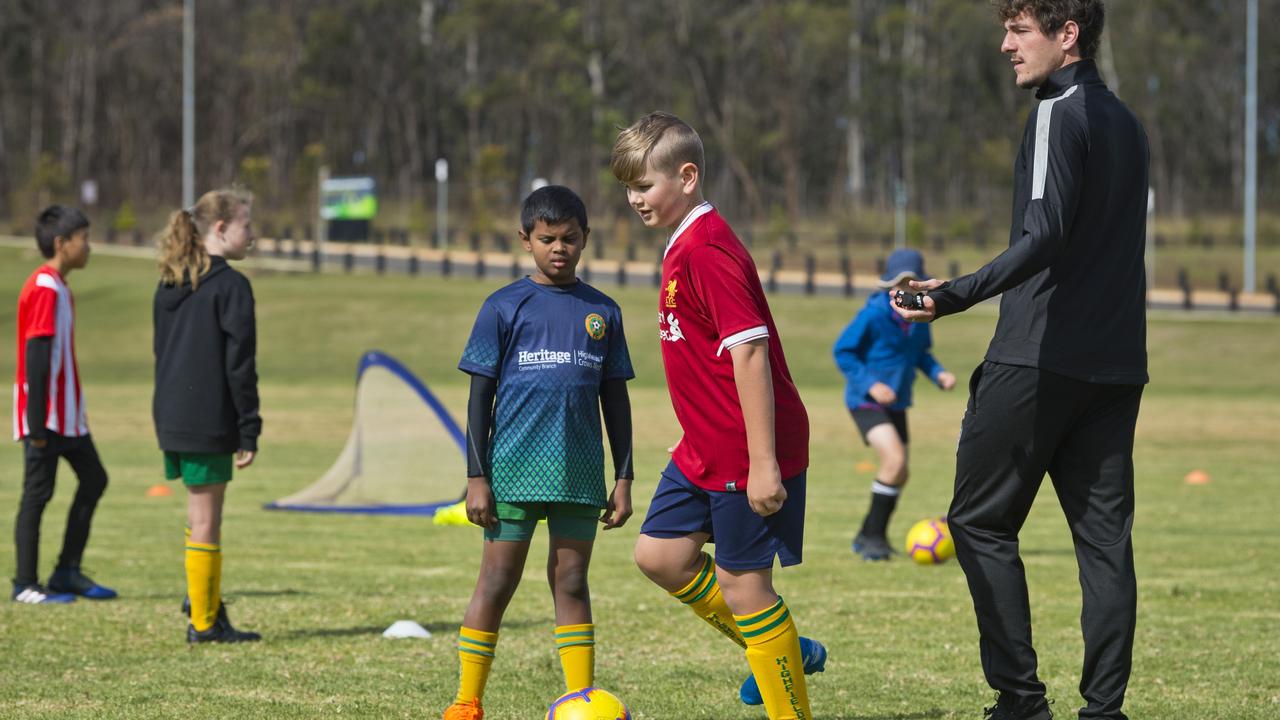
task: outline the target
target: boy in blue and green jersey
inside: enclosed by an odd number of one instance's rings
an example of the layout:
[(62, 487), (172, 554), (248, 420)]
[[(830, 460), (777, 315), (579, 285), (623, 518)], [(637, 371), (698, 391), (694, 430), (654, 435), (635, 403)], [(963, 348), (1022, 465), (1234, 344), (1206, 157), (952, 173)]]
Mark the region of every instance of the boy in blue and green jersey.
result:
[[(589, 232), (585, 206), (569, 188), (548, 186), (531, 193), (522, 206), (520, 239), (535, 261), (534, 273), (495, 292), (483, 303), (458, 368), (471, 375), (467, 438), (468, 469), (467, 514), (470, 521), (486, 529), (480, 576), (459, 633), (460, 687), (454, 703), (444, 714), (445, 720), (478, 720), (484, 716), (480, 701), (494, 656), (502, 616), (520, 581), (536, 522), (546, 518), (551, 538), (548, 571), (556, 612), (556, 642), (569, 692), (591, 686), (594, 672), (594, 638), (587, 573), (598, 520), (606, 530), (623, 525), (631, 514), (631, 418), (625, 382), (634, 376), (624, 335), (620, 308), (612, 299), (577, 279), (576, 268)], [(601, 412), (612, 450), (616, 483), (611, 493), (605, 493)]]

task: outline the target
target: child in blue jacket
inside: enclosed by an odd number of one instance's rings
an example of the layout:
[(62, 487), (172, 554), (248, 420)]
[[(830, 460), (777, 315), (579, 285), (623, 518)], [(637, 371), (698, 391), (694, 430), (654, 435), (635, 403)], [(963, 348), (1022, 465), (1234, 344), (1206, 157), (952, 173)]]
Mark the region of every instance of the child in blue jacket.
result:
[(872, 293), (864, 307), (842, 333), (834, 345), (835, 361), (846, 377), (846, 403), (865, 443), (878, 451), (879, 467), (873, 484), (870, 508), (852, 545), (854, 552), (869, 561), (888, 560), (894, 552), (887, 540), (887, 526), (908, 477), (908, 431), (906, 411), (910, 406), (916, 370), (921, 371), (943, 390), (953, 389), (957, 379), (930, 354), (931, 335), (928, 323), (910, 324), (891, 309), (891, 296), (897, 289), (909, 290), (908, 280), (926, 279), (920, 252), (902, 248), (890, 254), (879, 285), (888, 291)]

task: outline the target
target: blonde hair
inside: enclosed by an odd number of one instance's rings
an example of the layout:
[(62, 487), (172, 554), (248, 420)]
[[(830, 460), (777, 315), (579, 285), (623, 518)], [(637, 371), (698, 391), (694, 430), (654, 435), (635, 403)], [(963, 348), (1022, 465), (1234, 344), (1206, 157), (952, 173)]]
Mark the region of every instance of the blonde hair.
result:
[(670, 113), (659, 111), (644, 116), (629, 127), (621, 131), (614, 145), (610, 161), (612, 173), (622, 183), (634, 182), (644, 175), (648, 163), (657, 170), (668, 175), (674, 175), (685, 163), (692, 163), (702, 172), (704, 168), (705, 156), (703, 144), (696, 131), (678, 117)]
[(166, 227), (157, 237), (158, 262), (162, 284), (177, 285), (189, 278), (193, 290), (197, 289), (200, 276), (207, 272), (212, 263), (203, 243), (204, 234), (218, 222), (230, 222), (234, 220), (241, 207), (252, 203), (253, 196), (249, 191), (234, 187), (211, 191), (205, 194), (190, 208), (174, 211), (170, 216)]

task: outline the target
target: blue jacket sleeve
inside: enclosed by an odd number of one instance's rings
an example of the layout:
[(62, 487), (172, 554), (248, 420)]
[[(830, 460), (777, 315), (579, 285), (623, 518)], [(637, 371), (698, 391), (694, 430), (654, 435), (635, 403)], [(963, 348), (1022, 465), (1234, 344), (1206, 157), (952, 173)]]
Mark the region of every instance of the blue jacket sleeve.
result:
[(841, 334), (834, 345), (833, 352), (836, 364), (845, 376), (848, 384), (848, 397), (864, 397), (871, 386), (876, 382), (865, 362), (865, 357), (870, 340), (868, 313), (860, 312)]
[(1066, 246), (1079, 197), (1088, 150), (1088, 128), (1082, 107), (1048, 100), (1042, 102), (1028, 122), (1036, 124), (1031, 144), (1022, 151), (1031, 155), (1030, 200), (1024, 214), (1020, 240), (976, 272), (953, 280), (930, 292), (938, 317), (963, 311), (975, 304), (1013, 288), (1052, 265)]
[(924, 332), (925, 342), (919, 357), (917, 364), (918, 369), (922, 372), (932, 381), (936, 384), (938, 375), (946, 370), (939, 361), (934, 357), (930, 351), (932, 345), (931, 338), (931, 334), (927, 325), (919, 325)]

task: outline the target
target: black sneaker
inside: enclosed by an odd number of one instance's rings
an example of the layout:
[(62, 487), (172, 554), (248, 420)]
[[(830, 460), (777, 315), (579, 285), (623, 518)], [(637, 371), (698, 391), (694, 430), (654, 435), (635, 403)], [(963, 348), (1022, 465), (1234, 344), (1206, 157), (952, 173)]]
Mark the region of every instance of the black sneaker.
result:
[(219, 643), (234, 643), (259, 641), (262, 637), (258, 633), (238, 630), (233, 627), (230, 622), (224, 606), (220, 606), (215, 622), (210, 628), (204, 631), (197, 631), (192, 625), (188, 624), (187, 639), (188, 644), (194, 644), (214, 642)]
[(855, 554), (859, 555), (866, 561), (889, 561), (894, 553), (885, 536), (871, 536), (860, 533), (852, 542), (852, 549)]
[(994, 706), (984, 708), (984, 719), (989, 720), (1051, 720), (1053, 716), (1049, 706), (1049, 702), (1042, 698), (1038, 700), (1023, 704), (1019, 707), (1015, 707), (1012, 701), (1006, 702), (1002, 695)]
[(75, 594), (53, 592), (37, 584), (19, 586), (15, 585), (11, 596), (13, 601), (25, 604), (64, 604), (74, 602), (76, 598)]
[(53, 592), (78, 595), (94, 600), (102, 600), (113, 599), (117, 597), (117, 593), (114, 589), (99, 585), (86, 575), (77, 567), (61, 567), (55, 569), (45, 586)]

